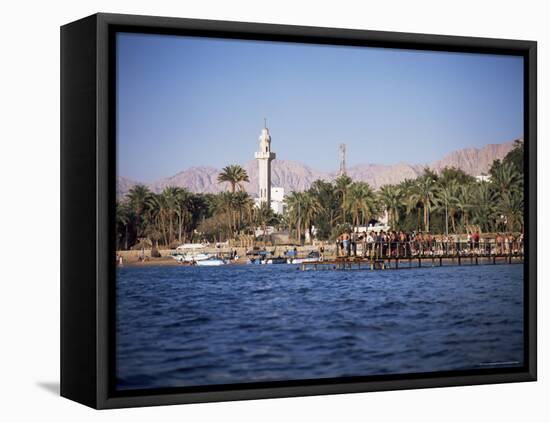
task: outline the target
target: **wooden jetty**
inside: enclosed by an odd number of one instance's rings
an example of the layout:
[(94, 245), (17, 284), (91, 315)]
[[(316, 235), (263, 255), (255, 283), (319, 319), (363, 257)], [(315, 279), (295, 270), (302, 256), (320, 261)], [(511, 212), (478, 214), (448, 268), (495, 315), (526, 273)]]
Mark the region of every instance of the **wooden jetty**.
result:
[(510, 254), (479, 254), (457, 255), (429, 255), (402, 257), (362, 257), (358, 256), (329, 258), (322, 260), (306, 262), (301, 263), (300, 267), (302, 271), (311, 270), (381, 270), (436, 267), (449, 266), (464, 266), (510, 264), (522, 264), (524, 260), (524, 253), (514, 253)]

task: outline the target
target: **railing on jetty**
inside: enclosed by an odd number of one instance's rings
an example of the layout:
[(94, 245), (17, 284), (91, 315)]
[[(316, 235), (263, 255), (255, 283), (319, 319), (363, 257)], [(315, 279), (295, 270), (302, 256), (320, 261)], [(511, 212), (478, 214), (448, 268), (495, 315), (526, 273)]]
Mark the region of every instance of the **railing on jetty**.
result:
[(453, 265), (510, 264), (519, 264), (524, 262), (523, 242), (506, 243), (480, 242), (435, 242), (431, 244), (422, 245), (416, 241), (409, 242), (382, 242), (364, 243), (359, 250), (353, 248), (343, 249), (336, 249), (342, 254), (335, 257), (323, 257), (319, 260), (301, 263), (301, 270), (358, 270), (363, 269), (378, 270), (408, 268), (432, 267)]

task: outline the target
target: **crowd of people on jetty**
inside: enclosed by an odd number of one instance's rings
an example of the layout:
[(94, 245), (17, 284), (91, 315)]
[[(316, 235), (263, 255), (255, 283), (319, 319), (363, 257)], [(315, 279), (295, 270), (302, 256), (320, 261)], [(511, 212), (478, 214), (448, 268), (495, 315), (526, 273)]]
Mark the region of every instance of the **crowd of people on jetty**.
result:
[(356, 231), (344, 232), (336, 239), (336, 256), (341, 257), (359, 256), (366, 257), (400, 257), (446, 255), (464, 255), (473, 254), (488, 255), (493, 254), (502, 255), (523, 253), (524, 234), (500, 233), (482, 238), (479, 231), (474, 231), (463, 238), (456, 234), (442, 235), (435, 235), (428, 232), (382, 231)]

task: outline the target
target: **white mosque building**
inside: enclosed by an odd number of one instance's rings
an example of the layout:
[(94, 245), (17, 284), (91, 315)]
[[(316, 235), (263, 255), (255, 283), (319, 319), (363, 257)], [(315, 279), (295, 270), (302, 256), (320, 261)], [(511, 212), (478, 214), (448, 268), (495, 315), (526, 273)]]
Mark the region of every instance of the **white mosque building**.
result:
[(255, 200), (255, 204), (258, 206), (263, 203), (269, 204), (275, 213), (280, 214), (284, 212), (284, 187), (272, 187), (271, 178), (271, 162), (276, 159), (276, 153), (271, 151), (271, 137), (264, 119), (264, 127), (261, 132), (259, 139), (259, 150), (255, 154), (255, 159), (257, 160), (259, 173), (258, 178), (259, 183), (258, 190), (258, 196)]

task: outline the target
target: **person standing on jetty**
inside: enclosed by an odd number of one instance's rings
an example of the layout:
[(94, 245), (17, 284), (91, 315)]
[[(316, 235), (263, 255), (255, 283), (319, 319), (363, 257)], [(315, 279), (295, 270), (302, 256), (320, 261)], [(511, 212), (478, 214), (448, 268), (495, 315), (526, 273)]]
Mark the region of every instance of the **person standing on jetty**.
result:
[[(425, 239), (427, 248), (429, 255), (433, 255), (433, 245), (434, 241), (430, 232), (429, 231), (426, 235)], [(448, 253), (448, 240), (446, 240), (445, 248), (447, 255)]]
[(479, 250), (480, 236), (480, 235), (477, 229), (472, 235), (473, 247), (476, 252)]
[(368, 236), (367, 238), (367, 242), (368, 246), (369, 255), (372, 259), (372, 257), (376, 249), (376, 245), (377, 237), (376, 233), (373, 231), (371, 231)]
[(407, 235), (404, 231), (400, 231), (399, 234), (398, 241), (399, 239), (399, 249), (400, 249), (398, 253), (399, 256), (407, 256), (408, 252), (407, 243)]
[(351, 251), (354, 257), (358, 256), (357, 255), (357, 243), (359, 236), (358, 231), (357, 233), (357, 228), (355, 228), (352, 233), (351, 236)]
[(351, 244), (350, 234), (346, 231), (341, 235), (343, 255), (347, 257), (349, 257), (350, 254)]
[(454, 240), (455, 249), (454, 253), (456, 254), (460, 254), (460, 240), (458, 235), (456, 234), (453, 236)]
[(366, 257), (367, 253), (368, 241), (368, 236), (366, 230), (364, 230), (361, 237), (362, 243), (362, 254), (363, 258)]

